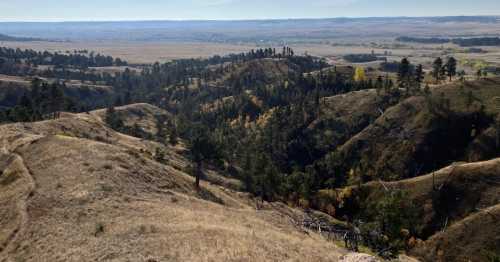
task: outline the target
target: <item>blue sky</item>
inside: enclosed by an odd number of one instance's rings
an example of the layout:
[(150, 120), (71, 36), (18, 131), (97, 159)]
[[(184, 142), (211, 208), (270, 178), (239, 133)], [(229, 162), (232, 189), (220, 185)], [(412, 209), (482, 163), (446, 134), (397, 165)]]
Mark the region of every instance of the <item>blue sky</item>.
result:
[(354, 17), (381, 16), (437, 16), (460, 15), (500, 15), (500, 5), (499, 0), (400, 0), (244, 0), (0, 0), (0, 21), (55, 21), (120, 20), (170, 20), (241, 19), (294, 18)]

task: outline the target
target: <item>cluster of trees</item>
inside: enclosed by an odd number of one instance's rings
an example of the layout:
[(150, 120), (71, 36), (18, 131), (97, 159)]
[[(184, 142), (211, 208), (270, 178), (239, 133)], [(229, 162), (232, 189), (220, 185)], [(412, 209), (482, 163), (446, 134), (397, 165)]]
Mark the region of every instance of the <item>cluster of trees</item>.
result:
[(96, 54), (92, 52), (88, 54), (84, 52), (75, 51), (75, 52), (67, 54), (56, 53), (47, 52), (49, 51), (40, 52), (28, 49), (24, 50), (4, 47), (0, 47), (0, 58), (9, 61), (13, 61), (17, 63), (21, 63), (33, 66), (42, 65), (51, 65), (57, 67), (67, 67), (84, 68), (93, 67), (116, 66), (124, 66), (128, 63), (118, 58), (114, 59), (113, 57)]
[(376, 61), (379, 59), (376, 55), (372, 54), (348, 54), (350, 55), (346, 55), (342, 58), (347, 61), (353, 63), (363, 63)]
[[(311, 165), (325, 153), (312, 147), (314, 139), (306, 128), (321, 113), (319, 109), (322, 98), (347, 92), (380, 86), (391, 90), (393, 83), (389, 78), (381, 78), (379, 82), (371, 80), (353, 81), (351, 75), (339, 72), (334, 67), (325, 69), (327, 65), (323, 60), (308, 56), (296, 56), (290, 48), (284, 47), (280, 56), (272, 49), (263, 49), (238, 56), (214, 57), (207, 59), (184, 59), (161, 64), (157, 63), (139, 73), (128, 71), (116, 75), (107, 83), (114, 87), (118, 101), (117, 105), (130, 102), (149, 102), (176, 114), (175, 124), (168, 124), (159, 140), (168, 142), (171, 137), (181, 137), (188, 143), (193, 161), (197, 164), (193, 169), (194, 175), (201, 174), (197, 170), (207, 163), (223, 168), (230, 166), (246, 166), (243, 170), (249, 171), (239, 175), (249, 191), (262, 196), (266, 199), (283, 199), (289, 196), (295, 196), (294, 188), (296, 184), (309, 185), (302, 190), (305, 195), (324, 186), (324, 182), (305, 172), (307, 166)], [(248, 123), (255, 121), (266, 112), (274, 112), (268, 124), (248, 129)], [(273, 77), (275, 68), (284, 66), (289, 69), (284, 73), (279, 71), (279, 77)], [(313, 185), (301, 182), (305, 176), (309, 176)], [(207, 144), (216, 151), (200, 153), (205, 150)], [(263, 63), (263, 58), (282, 58)], [(196, 133), (192, 130), (205, 130)], [(232, 72), (241, 72), (233, 76)], [(175, 134), (171, 135), (171, 130), (175, 130)], [(273, 152), (265, 155), (261, 152)], [(120, 129), (119, 120), (116, 125)]]
[[(380, 65), (380, 70), (384, 72), (389, 72), (396, 73), (399, 71), (400, 65), (400, 61), (394, 61), (390, 62), (382, 62)], [(414, 64), (413, 66), (411, 63), (410, 68), (411, 66), (410, 70), (413, 71), (415, 70)]]
[[(413, 65), (407, 58), (403, 58), (401, 62), (385, 63), (382, 64), (382, 69), (388, 71), (394, 71), (397, 67), (398, 86), (407, 90), (416, 89), (420, 89), (422, 85), (423, 81), (425, 77), (425, 73), (421, 64)], [(439, 57), (434, 60), (432, 70), (430, 73), (435, 80), (437, 82), (445, 80), (447, 76), (451, 82), (452, 78), (458, 75), (462, 77), (464, 76), (464, 71), (457, 71), (457, 60), (453, 57), (449, 57), (445, 63), (442, 58)]]
[[(323, 98), (352, 91), (373, 88), (385, 90), (384, 95), (399, 97), (398, 92), (389, 76), (381, 76), (376, 79), (367, 79), (362, 68), (354, 76), (339, 72), (335, 67), (327, 68), (325, 61), (309, 56), (296, 56), (291, 48), (284, 47), (279, 51), (273, 48), (257, 49), (240, 55), (218, 56), (205, 59), (183, 59), (161, 64), (156, 63), (139, 73), (129, 70), (113, 75), (101, 76), (103, 81), (113, 87), (114, 97), (110, 97), (108, 101), (114, 101), (113, 106), (118, 106), (135, 102), (148, 102), (159, 106), (175, 114), (177, 120), (167, 124), (165, 120), (158, 122), (159, 130), (158, 141), (175, 144), (178, 136), (186, 140), (191, 148), (191, 155), (199, 171), (205, 163), (216, 164), (220, 167), (239, 166), (245, 171), (240, 176), (248, 190), (269, 200), (276, 199), (306, 199), (321, 188), (344, 185), (348, 179), (344, 175), (338, 175), (331, 167), (332, 161), (324, 158), (331, 149), (307, 128), (322, 114), (320, 109)], [(57, 96), (47, 96), (40, 100), (36, 94), (31, 94), (16, 108), (4, 115), (7, 121), (33, 121), (44, 118), (48, 113), (68, 108), (69, 100), (60, 90)], [(398, 87), (412, 91), (420, 88), (424, 73), (421, 65), (413, 66), (406, 58), (398, 64)], [(109, 107), (107, 111), (106, 121), (114, 129), (140, 137), (151, 138), (138, 127), (125, 127), (114, 107)], [(254, 122), (266, 112), (270, 114), (265, 124), (248, 128), (249, 122)], [(339, 123), (327, 122), (328, 128), (333, 130), (346, 128)], [(32, 89), (36, 93), (38, 89), (49, 90), (50, 85), (38, 83)], [(289, 69), (284, 73), (271, 71), (284, 66)], [(47, 105), (51, 106), (42, 106), (43, 110), (35, 109), (27, 105)], [(94, 109), (91, 105), (85, 105), (85, 110)], [(279, 58), (262, 63), (266, 58)], [(207, 111), (207, 105), (217, 105)], [(64, 86), (60, 84), (53, 84), (54, 88)], [(453, 68), (446, 64), (439, 67)], [(231, 72), (240, 72), (237, 76)], [(221, 164), (220, 158), (227, 164)], [(279, 77), (272, 77), (276, 72)], [(297, 194), (296, 187), (301, 188)]]
[[(400, 62), (386, 62), (381, 64), (381, 71), (397, 72), (398, 80), (398, 85), (400, 88), (404, 88), (408, 90), (421, 88), (423, 81), (425, 77), (425, 73), (421, 64), (413, 65), (407, 58), (403, 58)], [(447, 57), (446, 63), (440, 56), (433, 61), (432, 70), (430, 73), (437, 83), (438, 82), (444, 80), (448, 77), (450, 81), (456, 76), (463, 77), (466, 73), (457, 70), (457, 60), (453, 57)]]
[(405, 42), (409, 42), (427, 44), (439, 44), (452, 43), (463, 47), (482, 46), (500, 46), (500, 37), (487, 37), (465, 38), (428, 38), (406, 37), (398, 37), (395, 41)]
[(481, 37), (479, 38), (460, 38), (452, 39), (452, 42), (463, 47), (480, 46), (500, 46), (500, 38), (498, 37)]
[(423, 38), (413, 37), (404, 36), (396, 38), (396, 41), (403, 42), (419, 43), (426, 44), (442, 44), (449, 43), (451, 40), (448, 38), (435, 38), (437, 37), (429, 38)]
[[(267, 200), (285, 200), (295, 202), (312, 197), (316, 191), (326, 187), (344, 185), (346, 181), (345, 177), (335, 173), (330, 167), (330, 161), (322, 160), (331, 148), (325, 146), (326, 141), (319, 140), (308, 127), (320, 117), (322, 98), (366, 88), (372, 88), (378, 83), (368, 81), (356, 82), (349, 76), (331, 69), (313, 74), (291, 74), (287, 86), (279, 86), (270, 90), (263, 85), (253, 89), (251, 85), (243, 87), (233, 100), (225, 103), (216, 110), (203, 112), (192, 118), (208, 128), (208, 133), (221, 151), (222, 158), (233, 165), (241, 167), (240, 179), (244, 182), (245, 189)], [(272, 111), (265, 124), (248, 128), (248, 121), (254, 121), (264, 113)], [(327, 128), (335, 129), (344, 128), (341, 124), (334, 122), (326, 122)], [(382, 78), (382, 87), (387, 86), (392, 90), (392, 82)]]
[(449, 57), (445, 64), (441, 57), (439, 57), (434, 60), (433, 65), (432, 75), (437, 82), (441, 80), (445, 79), (445, 77), (449, 77), (450, 82), (451, 81), (453, 77), (457, 75), (457, 60), (453, 57)]
[(269, 58), (282, 58), (291, 57), (295, 55), (294, 51), (291, 47), (285, 46), (281, 50), (274, 48), (268, 47), (270, 48), (260, 48), (255, 50), (253, 49), (247, 53), (231, 54), (225, 56), (221, 56), (217, 55), (209, 58), (201, 60), (206, 62), (206, 64), (221, 64), (229, 62), (233, 63), (249, 61), (254, 59)]
[(397, 76), (398, 80), (398, 86), (401, 88), (405, 88), (408, 94), (411, 91), (416, 89), (419, 90), (421, 86), (424, 76), (423, 66), (420, 64), (413, 68), (411, 64), (407, 58), (403, 58), (400, 63)]
[(280, 50), (277, 51), (276, 48), (268, 48), (262, 49), (252, 50), (246, 55), (249, 59), (270, 58), (279, 58), (290, 57), (294, 56), (294, 50), (290, 47), (286, 46), (285, 45), (280, 53)]
[(34, 38), (24, 37), (16, 37), (3, 34), (0, 34), (0, 41), (17, 41), (24, 42), (35, 41), (39, 41), (43, 39)]
[[(338, 167), (343, 165), (333, 155), (327, 154), (335, 148), (324, 146), (329, 142), (320, 140), (308, 127), (321, 117), (321, 105), (323, 98), (352, 91), (373, 88), (378, 89), (382, 100), (393, 103), (402, 97), (399, 88), (406, 89), (407, 94), (424, 92), (421, 88), (425, 74), (422, 65), (412, 65), (406, 57), (398, 65), (397, 89), (389, 77), (380, 76), (375, 80), (367, 79), (362, 68), (356, 69), (354, 77), (331, 68), (307, 73), (299, 69), (289, 71), (286, 82), (271, 88), (262, 75), (255, 74), (249, 79), (244, 75), (240, 78), (229, 78), (226, 83), (229, 88), (221, 97), (229, 96), (234, 97), (214, 110), (203, 111), (185, 118), (208, 127), (208, 133), (218, 145), (224, 160), (241, 168), (243, 172), (239, 178), (243, 181), (247, 190), (268, 200), (278, 199), (295, 202), (309, 199), (320, 189), (345, 186), (348, 181), (348, 171)], [(446, 64), (441, 64), (439, 68), (447, 76), (456, 74), (456, 60), (449, 58)], [(343, 130), (348, 127), (336, 122), (323, 122), (326, 130)], [(256, 121), (266, 112), (271, 115), (266, 116), (265, 124), (248, 128), (248, 121)], [(191, 105), (196, 105), (199, 94), (184, 95), (189, 98)], [(180, 109), (179, 113), (188, 115), (188, 110)], [(194, 107), (189, 105), (189, 111)], [(206, 98), (207, 94), (201, 96)]]
[[(347, 185), (350, 181), (348, 168), (334, 152), (336, 146), (348, 139), (350, 133), (360, 132), (339, 121), (322, 118), (324, 98), (353, 91), (375, 88), (379, 91), (379, 102), (387, 107), (396, 103), (404, 96), (400, 89), (406, 89), (407, 93), (420, 92), (425, 75), (422, 65), (413, 65), (406, 58), (397, 63), (386, 64), (397, 74), (397, 84), (388, 76), (380, 76), (375, 79), (368, 79), (363, 68), (355, 68), (354, 74), (338, 71), (336, 67), (329, 67), (323, 60), (309, 56), (297, 56), (290, 47), (280, 49), (266, 48), (235, 55), (217, 56), (206, 59), (182, 59), (161, 64), (156, 63), (139, 72), (128, 70), (113, 75), (105, 74), (95, 76), (88, 70), (79, 77), (87, 79), (94, 77), (95, 81), (102, 81), (113, 88), (113, 97), (109, 97), (110, 105), (107, 110), (105, 120), (110, 127), (121, 132), (175, 146), (179, 137), (186, 141), (193, 164), (192, 173), (196, 178), (196, 187), (203, 176), (203, 169), (209, 165), (233, 174), (242, 181), (246, 190), (267, 200), (281, 200), (293, 203), (312, 202), (318, 191), (327, 188), (337, 188)], [(33, 121), (56, 117), (61, 110), (82, 111), (64, 92), (64, 84), (58, 82), (50, 84), (35, 80), (31, 88), (14, 107), (0, 113), (0, 122)], [(174, 119), (157, 118), (157, 132), (154, 137), (137, 126), (127, 127), (115, 107), (136, 102), (147, 102), (168, 110), (174, 115)], [(394, 195), (381, 202), (377, 209), (385, 212), (373, 214), (374, 219), (383, 232), (390, 237), (398, 238), (401, 228), (410, 227), (409, 215), (402, 218), (396, 209), (405, 205), (404, 195)], [(450, 56), (445, 63), (440, 57), (434, 61), (432, 73), (437, 81), (457, 75), (457, 61)], [(53, 71), (55, 77), (73, 77), (70, 68), (74, 66), (62, 63), (60, 71)], [(329, 140), (324, 133), (318, 133), (310, 128), (314, 125), (322, 125), (319, 129), (332, 131), (334, 139)], [(31, 54), (25, 54), (15, 58), (16, 50), (7, 61), (23, 61)], [(159, 149), (155, 157), (159, 161), (165, 161), (165, 153)], [(71, 56), (92, 57), (83, 51)], [(367, 117), (359, 120), (367, 124), (374, 120)], [(86, 111), (94, 108), (90, 105), (84, 105)]]
[(41, 69), (25, 63), (21, 60), (17, 60), (8, 59), (0, 57), (0, 74), (3, 74), (17, 76), (35, 76), (47, 78), (64, 79), (68, 79), (86, 81), (90, 81), (94, 83), (101, 82), (105, 82), (112, 78), (111, 74), (105, 73), (99, 73), (95, 70), (83, 69), (79, 69), (69, 68), (64, 66), (62, 67)]
[(38, 79), (32, 81), (31, 90), (22, 95), (22, 96), (14, 107), (1, 111), (0, 112), (0, 122), (30, 122), (59, 117), (59, 111), (67, 111), (74, 112), (78, 110), (77, 104), (70, 98), (64, 94), (64, 84), (56, 83), (49, 84)]
[[(82, 50), (64, 53), (66, 54), (43, 52), (39, 52), (32, 50), (25, 50), (0, 47), (0, 74), (20, 76), (30, 76), (59, 79), (65, 79), (78, 80), (95, 84), (113, 83), (114, 75), (104, 72), (99, 72), (94, 69), (89, 69), (89, 67), (118, 66), (124, 66), (128, 63), (120, 59), (93, 53), (86, 50)], [(48, 67), (38, 67), (38, 65), (48, 65)]]

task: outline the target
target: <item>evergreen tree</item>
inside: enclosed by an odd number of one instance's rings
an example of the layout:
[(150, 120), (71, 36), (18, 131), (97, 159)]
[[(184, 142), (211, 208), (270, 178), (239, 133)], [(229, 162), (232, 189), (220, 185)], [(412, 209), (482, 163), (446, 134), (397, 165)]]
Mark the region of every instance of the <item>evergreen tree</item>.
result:
[(106, 114), (105, 121), (111, 128), (115, 130), (120, 131), (123, 129), (124, 125), (123, 121), (122, 120), (117, 113), (114, 107), (113, 106), (109, 106), (106, 111)]
[(376, 81), (375, 86), (377, 93), (378, 94), (380, 94), (381, 91), (384, 87), (384, 81), (382, 76), (378, 76)]
[(60, 112), (63, 108), (64, 100), (64, 94), (61, 88), (58, 84), (55, 83), (51, 85), (50, 90), (50, 102), (49, 109), (52, 114), (52, 118), (56, 118), (59, 117)]
[(446, 67), (446, 71), (450, 81), (452, 80), (452, 76), (453, 78), (457, 73), (457, 62), (455, 58), (450, 56), (445, 66)]
[(216, 144), (208, 137), (206, 131), (199, 130), (195, 136), (190, 142), (189, 147), (189, 151), (192, 159), (196, 166), (195, 167), (194, 174), (196, 179), (195, 184), (196, 188), (200, 188), (200, 182), (202, 174), (203, 165), (208, 162), (213, 160), (217, 160), (219, 156), (219, 153), (216, 148), (217, 148)]
[(424, 74), (423, 67), (420, 63), (416, 68), (415, 73), (415, 82), (417, 83), (419, 90), (421, 87), (421, 85), (424, 78)]
[(398, 73), (398, 83), (400, 88), (406, 88), (408, 94), (411, 84), (411, 77), (410, 79), (411, 74), (410, 63), (408, 59), (407, 58), (403, 58), (399, 66)]
[(433, 69), (432, 74), (436, 81), (437, 82), (439, 82), (441, 74), (441, 73), (443, 66), (443, 62), (441, 58), (439, 56), (438, 59), (437, 57), (433, 63)]

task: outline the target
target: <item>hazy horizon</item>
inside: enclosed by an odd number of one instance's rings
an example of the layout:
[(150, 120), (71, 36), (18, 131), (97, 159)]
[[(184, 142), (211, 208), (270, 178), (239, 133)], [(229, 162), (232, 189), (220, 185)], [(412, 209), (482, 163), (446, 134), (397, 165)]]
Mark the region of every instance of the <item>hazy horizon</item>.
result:
[(0, 22), (61, 22), (126, 21), (191, 21), (220, 20), (224, 21), (239, 20), (301, 19), (336, 18), (396, 17), (470, 16), (495, 16), (500, 15), (500, 7), (496, 0), (480, 0), (472, 2), (464, 0), (457, 0), (452, 3), (445, 1), (422, 0), (417, 3), (411, 3), (394, 0), (388, 0), (383, 3), (367, 0), (313, 0), (306, 2), (295, 0), (276, 0), (272, 2), (261, 0), (248, 1), (240, 0), (174, 0), (162, 2), (147, 0), (139, 2), (131, 0), (117, 0), (101, 1), (95, 0), (63, 2), (52, 0), (46, 1), (24, 0), (22, 1), (0, 3)]
[(276, 18), (259, 18), (225, 19), (224, 18), (218, 19), (128, 19), (88, 20), (0, 20), (0, 23), (96, 23), (119, 22), (215, 22), (219, 21), (223, 22), (240, 21), (244, 22), (251, 21), (268, 21), (307, 20), (324, 20), (347, 19), (370, 19), (385, 18), (389, 19), (394, 18), (394, 19), (401, 18), (428, 18), (451, 17), (495, 17), (500, 18), (500, 14), (496, 15), (446, 15), (438, 16), (440, 15), (430, 16), (343, 16), (321, 17), (298, 17)]

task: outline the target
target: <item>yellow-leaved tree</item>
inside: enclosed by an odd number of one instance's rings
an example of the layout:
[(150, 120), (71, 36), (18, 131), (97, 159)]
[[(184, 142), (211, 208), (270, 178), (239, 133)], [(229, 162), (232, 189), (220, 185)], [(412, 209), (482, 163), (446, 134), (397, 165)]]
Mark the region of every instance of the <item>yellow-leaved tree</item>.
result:
[(354, 81), (359, 82), (364, 81), (366, 80), (366, 76), (365, 71), (363, 67), (356, 67), (354, 77)]

